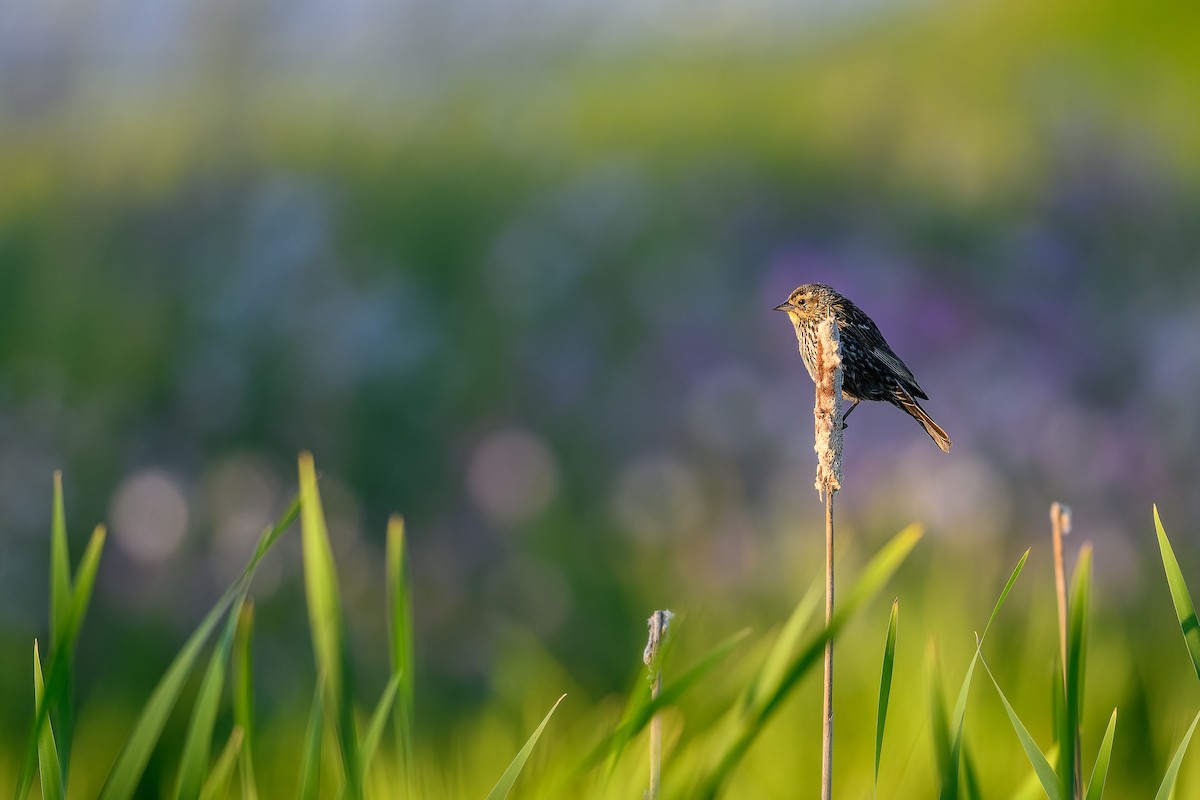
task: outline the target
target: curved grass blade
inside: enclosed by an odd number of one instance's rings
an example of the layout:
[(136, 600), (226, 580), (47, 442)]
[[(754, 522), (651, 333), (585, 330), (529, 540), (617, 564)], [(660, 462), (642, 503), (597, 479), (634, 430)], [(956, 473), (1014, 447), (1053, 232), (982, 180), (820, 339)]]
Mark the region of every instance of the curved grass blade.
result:
[(1154, 800), (1168, 800), (1172, 795), (1182, 761), (1198, 722), (1200, 722), (1200, 712), (1198, 712), (1178, 747), (1165, 775)]
[(252, 601), (247, 600), (243, 605), (235, 634), (232, 661), (232, 688), (235, 725), (243, 731), (243, 740), (239, 756), (242, 796), (244, 800), (259, 800), (253, 762), (254, 721), (252, 652), (251, 645), (253, 630), (254, 608)]
[(808, 626), (824, 596), (824, 583), (815, 581), (793, 610), (776, 639), (762, 667), (757, 673), (744, 697), (744, 704), (748, 707), (755, 707), (761, 705), (769, 694), (777, 687), (800, 644), (802, 635)]
[(887, 631), (881, 672), (880, 687), (877, 708), (877, 720), (875, 740), (874, 787), (877, 789), (883, 739), (893, 675), (898, 621), (898, 598), (892, 604)]
[(100, 794), (101, 800), (126, 800), (133, 795), (165, 724), (203, 646), (222, 617), (230, 607), (242, 603), (260, 559), (296, 518), (299, 506), (295, 502), (273, 527), (263, 532), (255, 553), (239, 578), (222, 596), (187, 641), (156, 687), (118, 755)]
[[(981, 647), (991, 627), (1024, 568), (1032, 548), (1027, 548), (1018, 561), (1010, 575), (995, 604), (983, 631), (978, 640), (978, 645), (965, 674), (955, 705), (950, 725), (951, 747), (950, 759), (946, 762), (947, 770), (941, 775), (943, 796), (957, 797), (958, 788), (958, 773), (966, 708), (973, 679), (973, 673), (981, 651)], [(951, 795), (944, 794), (949, 789)]]
[(555, 711), (566, 695), (564, 693), (555, 703), (539, 725), (509, 765), (497, 783), (489, 793), (486, 800), (505, 800), (519, 776), (543, 731)]
[(1060, 800), (1061, 796), (1057, 776), (1053, 768), (1013, 709), (990, 670), (985, 659), (980, 654), (979, 659), (992, 682), (1005, 708), (1006, 712), (1022, 746), (1049, 800)]
[[(1039, 776), (1035, 771), (1031, 771), (1025, 780), (1012, 795), (1010, 800), (1041, 800), (1046, 797), (1045, 793), (1041, 785)], [(1045, 755), (1048, 763), (1054, 763), (1058, 757), (1058, 748), (1057, 744), (1048, 749)]]
[(1118, 710), (1114, 708), (1100, 747), (1087, 789), (1085, 800), (1102, 800), (1108, 770), (1110, 761)]
[(1174, 553), (1160, 519), (1156, 505), (1152, 509), (1162, 559), (1178, 621), (1196, 674), (1200, 679), (1200, 626), (1191, 596)]
[(372, 717), (362, 743), (360, 754), (362, 760), (361, 773), (365, 777), (378, 747), (382, 734), (392, 710), (394, 702), (398, 694), (401, 680), (401, 676), (393, 674), (388, 683), (385, 687)]
[(219, 800), (227, 796), (232, 774), (240, 752), (245, 743), (244, 738), (244, 733), (241, 728), (235, 726), (221, 754), (218, 758), (203, 785), (199, 794), (199, 800)]
[[(208, 770), (213, 733), (236, 629), (240, 620), (244, 594), (236, 602), (228, 618), (225, 629), (212, 653), (207, 670), (201, 683), (189, 723), (182, 753), (176, 792), (177, 800), (194, 800), (199, 797), (205, 784), (205, 775)], [(238, 740), (240, 745), (243, 735), (239, 729)]]
[(724, 783), (771, 717), (798, 683), (823, 657), (825, 646), (858, 611), (860, 607), (883, 587), (911, 552), (923, 534), (919, 525), (910, 525), (895, 536), (869, 561), (828, 625), (815, 634), (791, 663), (777, 685), (757, 707), (745, 709), (739, 722), (740, 728), (720, 757), (715, 767), (702, 777), (695, 796), (713, 799), (719, 794)]
[(310, 712), (301, 761), (299, 787), (299, 797), (303, 800), (316, 800), (320, 787), (320, 764), (323, 722), (323, 692), (325, 681), (319, 676), (317, 683)]
[[(65, 800), (65, 790), (61, 765), (51, 722), (47, 721), (42, 728), (38, 742), (38, 759), (43, 800)], [(33, 650), (33, 665), (35, 704), (42, 704), (44, 695), (44, 686), (37, 641), (35, 639)]]
[(299, 459), (299, 474), (301, 505), (301, 529), (306, 597), (315, 657), (319, 672), (328, 684), (325, 699), (337, 738), (338, 748), (348, 797), (353, 800), (361, 797), (362, 791), (359, 756), (352, 698), (350, 666), (336, 571), (317, 483), (314, 462), (310, 453), (302, 453)]

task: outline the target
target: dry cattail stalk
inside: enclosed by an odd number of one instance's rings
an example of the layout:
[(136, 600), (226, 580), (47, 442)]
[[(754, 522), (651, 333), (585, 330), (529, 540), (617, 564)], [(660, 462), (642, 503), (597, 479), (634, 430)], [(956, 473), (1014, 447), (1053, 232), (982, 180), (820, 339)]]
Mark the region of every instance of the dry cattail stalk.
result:
[[(659, 662), (662, 646), (667, 636), (669, 625), (674, 613), (668, 610), (659, 610), (654, 612), (648, 620), (648, 640), (643, 655), (643, 660), (650, 671), (652, 698), (658, 698), (662, 688), (662, 671)], [(644, 796), (648, 800), (658, 800), (661, 782), (662, 724), (660, 715), (656, 713), (650, 721), (649, 761), (650, 765), (649, 787)]]

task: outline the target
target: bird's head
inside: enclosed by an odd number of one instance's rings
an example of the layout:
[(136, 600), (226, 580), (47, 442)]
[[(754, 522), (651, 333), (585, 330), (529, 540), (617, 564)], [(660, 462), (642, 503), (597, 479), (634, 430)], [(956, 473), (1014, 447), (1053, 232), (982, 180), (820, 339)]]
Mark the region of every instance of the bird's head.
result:
[(817, 319), (829, 313), (830, 307), (836, 297), (836, 293), (828, 286), (821, 284), (804, 284), (795, 289), (789, 296), (786, 301), (777, 306), (774, 310), (787, 312), (794, 322), (803, 322)]

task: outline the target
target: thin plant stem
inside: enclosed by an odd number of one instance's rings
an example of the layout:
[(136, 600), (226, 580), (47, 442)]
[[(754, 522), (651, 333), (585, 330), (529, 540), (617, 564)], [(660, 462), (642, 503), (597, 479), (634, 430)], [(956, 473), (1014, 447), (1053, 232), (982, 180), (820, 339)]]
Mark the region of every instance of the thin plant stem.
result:
[[(833, 641), (831, 637), (826, 643), (824, 658), (824, 686), (822, 752), (822, 800), (832, 800), (832, 754), (833, 732)], [(825, 496), (826, 559), (826, 606), (825, 621), (827, 626), (831, 623), (834, 609), (834, 552), (833, 491), (826, 491)]]

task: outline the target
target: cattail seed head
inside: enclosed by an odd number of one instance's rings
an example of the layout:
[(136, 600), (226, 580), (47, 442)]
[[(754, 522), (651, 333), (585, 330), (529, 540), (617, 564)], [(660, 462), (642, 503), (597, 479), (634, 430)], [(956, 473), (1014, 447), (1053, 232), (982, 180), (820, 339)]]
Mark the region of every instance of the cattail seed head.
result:
[(820, 496), (824, 497), (825, 492), (833, 493), (841, 489), (843, 437), (842, 433), (843, 377), (839, 330), (832, 312), (820, 321), (817, 327), (816, 345), (814, 354), (813, 377), (816, 386), (814, 411), (815, 425), (815, 442), (814, 447), (818, 460), (815, 486)]

